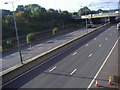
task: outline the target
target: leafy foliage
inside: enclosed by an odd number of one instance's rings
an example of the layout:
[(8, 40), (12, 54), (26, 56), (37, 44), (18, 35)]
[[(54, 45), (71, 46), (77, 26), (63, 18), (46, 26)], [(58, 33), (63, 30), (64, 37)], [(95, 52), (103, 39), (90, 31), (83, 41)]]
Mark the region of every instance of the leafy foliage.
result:
[(7, 48), (13, 47), (12, 46), (12, 41), (11, 40), (7, 40), (6, 42)]
[(33, 43), (31, 42), (35, 41), (35, 37), (34, 33), (29, 33), (26, 38), (27, 43)]
[(3, 50), (2, 46), (0, 46), (0, 52), (4, 51)]
[(52, 31), (53, 35), (55, 35), (57, 33), (58, 29), (56, 26)]
[(85, 7), (81, 8), (78, 12), (78, 15), (81, 16), (82, 15), (89, 14), (91, 10), (87, 7)]
[[(67, 11), (55, 10), (51, 8), (47, 10), (43, 7), (42, 7), (37, 4), (31, 4), (27, 5), (24, 6), (22, 5), (18, 5), (18, 8), (17, 6), (15, 13), (17, 25), (18, 31), (19, 36), (24, 35), (35, 32), (42, 32), (44, 30), (52, 29), (53, 27), (57, 27), (63, 23), (64, 22), (66, 24), (71, 22), (72, 20), (72, 18), (69, 12)], [(14, 13), (13, 12), (5, 10), (2, 11), (4, 12), (3, 15), (2, 21), (3, 25), (3, 32), (2, 30), (3, 39), (5, 40), (12, 37), (15, 37), (15, 30), (14, 26), (13, 15), (10, 13)]]

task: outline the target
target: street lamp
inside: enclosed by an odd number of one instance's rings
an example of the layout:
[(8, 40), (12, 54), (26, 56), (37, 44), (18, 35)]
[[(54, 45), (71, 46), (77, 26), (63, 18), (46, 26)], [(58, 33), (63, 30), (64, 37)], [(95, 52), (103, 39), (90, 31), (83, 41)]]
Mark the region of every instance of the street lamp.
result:
[(12, 3), (13, 13), (14, 23), (16, 34), (17, 43), (18, 47), (18, 50), (20, 58), (21, 64), (23, 64), (23, 61), (21, 52), (19, 40), (17, 27), (15, 14), (14, 9), (14, 4), (13, 3), (15, 2), (6, 2), (3, 4), (7, 4)]
[(85, 12), (86, 20), (86, 28), (88, 34), (87, 22), (87, 10), (85, 8)]
[[(88, 34), (87, 22), (87, 10), (85, 8), (85, 12), (86, 20), (86, 28)], [(92, 5), (90, 4), (86, 6), (83, 7), (87, 7)], [(79, 6), (82, 7), (84, 6)]]

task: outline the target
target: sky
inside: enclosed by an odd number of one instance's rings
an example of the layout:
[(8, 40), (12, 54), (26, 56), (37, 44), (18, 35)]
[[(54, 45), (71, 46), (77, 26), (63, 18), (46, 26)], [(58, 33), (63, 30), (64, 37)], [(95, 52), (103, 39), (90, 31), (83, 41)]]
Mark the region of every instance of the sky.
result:
[[(13, 11), (11, 10), (13, 10), (12, 5), (10, 2), (14, 2), (14, 4), (15, 10), (17, 6), (20, 5), (36, 4), (38, 4), (42, 7), (46, 8), (47, 9), (53, 8), (53, 9), (57, 10), (61, 9), (62, 10), (66, 10), (70, 12), (76, 12), (82, 7), (87, 6), (92, 10), (96, 10), (100, 9), (100, 8), (105, 10), (106, 9), (114, 9), (118, 8), (118, 4), (119, 0), (0, 0), (0, 9), (5, 9)], [(4, 4), (5, 2), (9, 2), (9, 4)]]

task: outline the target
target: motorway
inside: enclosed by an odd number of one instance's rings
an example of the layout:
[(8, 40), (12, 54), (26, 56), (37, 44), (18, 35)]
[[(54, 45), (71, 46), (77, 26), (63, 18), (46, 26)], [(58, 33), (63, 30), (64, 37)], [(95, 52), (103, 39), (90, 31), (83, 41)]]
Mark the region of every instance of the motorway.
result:
[[(85, 30), (87, 29), (83, 28), (81, 29), (80, 29), (76, 31), (66, 34), (55, 37), (43, 42), (38, 43), (30, 48), (22, 48), (22, 55), (23, 61), (25, 61), (38, 55), (50, 50), (51, 49), (52, 49), (58, 46), (71, 40), (72, 39), (73, 39), (82, 35), (88, 32)], [(18, 64), (20, 64), (20, 62), (19, 53), (17, 52), (12, 52), (14, 53), (9, 53), (5, 55), (2, 56), (2, 71), (6, 70)], [(94, 29), (89, 29), (88, 28), (89, 32), (93, 30)], [(99, 26), (101, 25), (96, 25)]]
[(3, 85), (3, 88), (87, 88), (91, 82), (98, 71), (102, 64), (105, 60), (109, 53), (113, 47), (115, 43), (118, 39), (118, 32), (116, 28), (116, 25), (112, 25), (109, 27), (104, 29), (93, 34), (89, 34), (89, 35), (79, 40), (76, 44), (72, 46), (60, 53), (56, 55), (49, 59), (48, 60), (47, 62), (41, 64), (26, 72), (7, 83)]

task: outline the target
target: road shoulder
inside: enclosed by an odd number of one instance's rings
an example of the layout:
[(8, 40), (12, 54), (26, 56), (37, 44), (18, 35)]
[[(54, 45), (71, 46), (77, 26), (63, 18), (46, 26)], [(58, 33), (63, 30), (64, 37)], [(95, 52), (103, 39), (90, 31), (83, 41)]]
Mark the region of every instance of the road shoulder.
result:
[[(114, 49), (113, 51), (108, 59), (108, 60), (99, 74), (96, 79), (97, 81), (98, 79), (98, 83), (99, 87), (97, 87), (95, 86), (96, 82), (95, 80), (91, 87), (92, 88), (103, 88), (108, 89), (112, 88), (114, 89), (112, 90), (117, 89), (119, 88), (120, 90), (120, 87), (118, 87), (118, 75), (119, 77), (118, 70), (118, 44), (117, 44)], [(110, 77), (112, 77), (112, 85), (110, 85), (108, 84), (109, 78)]]

